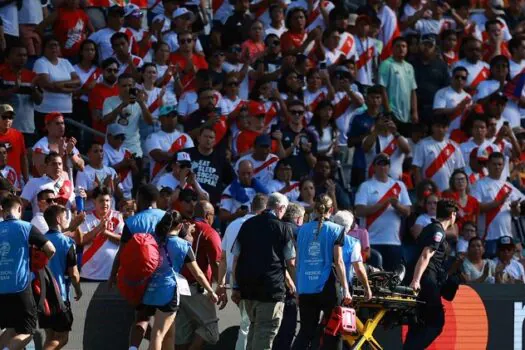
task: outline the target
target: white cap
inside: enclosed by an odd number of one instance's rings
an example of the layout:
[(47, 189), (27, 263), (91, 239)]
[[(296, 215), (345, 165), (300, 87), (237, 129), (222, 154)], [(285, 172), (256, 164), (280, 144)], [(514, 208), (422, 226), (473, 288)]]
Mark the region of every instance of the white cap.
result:
[(178, 152), (177, 155), (176, 162), (178, 163), (187, 162), (191, 162), (191, 159), (189, 154), (185, 152)]
[(137, 5), (133, 4), (129, 3), (131, 4), (127, 4), (124, 8), (124, 16), (126, 17), (133, 14), (138, 14), (142, 15), (142, 11), (141, 10)]
[(195, 16), (192, 12), (187, 9), (183, 7), (178, 7), (172, 14), (172, 18), (174, 19), (181, 16), (188, 15), (190, 18), (190, 22), (192, 22), (195, 20)]

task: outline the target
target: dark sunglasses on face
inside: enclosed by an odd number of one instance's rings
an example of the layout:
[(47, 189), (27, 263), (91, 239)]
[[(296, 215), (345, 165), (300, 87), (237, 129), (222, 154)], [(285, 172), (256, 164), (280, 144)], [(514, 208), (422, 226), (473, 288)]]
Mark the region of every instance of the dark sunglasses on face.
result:
[(237, 87), (239, 86), (239, 82), (233, 81), (231, 82), (227, 82), (226, 85), (232, 87)]
[(226, 55), (222, 52), (216, 52), (218, 53), (214, 53), (213, 56), (214, 57), (222, 57)]
[(125, 139), (125, 135), (114, 135), (114, 137), (113, 135), (114, 139), (124, 141)]
[(187, 203), (196, 202), (197, 200), (197, 196), (190, 196), (188, 197), (180, 200), (182, 200), (182, 201)]
[(180, 42), (180, 44), (185, 44), (190, 43), (194, 40), (192, 39), (182, 39), (178, 42)]
[(14, 120), (14, 114), (4, 114), (3, 116), (2, 114), (2, 119), (5, 120)]
[(45, 198), (47, 199), (42, 199), (48, 204), (52, 204), (56, 203), (56, 199), (54, 198)]
[(462, 75), (457, 75), (453, 77), (457, 80), (461, 80), (466, 81), (467, 79), (467, 77)]
[(107, 72), (110, 73), (118, 73), (118, 69), (116, 68), (108, 68), (104, 70)]
[(306, 112), (303, 110), (290, 110), (289, 112), (293, 115), (299, 116), (304, 114)]

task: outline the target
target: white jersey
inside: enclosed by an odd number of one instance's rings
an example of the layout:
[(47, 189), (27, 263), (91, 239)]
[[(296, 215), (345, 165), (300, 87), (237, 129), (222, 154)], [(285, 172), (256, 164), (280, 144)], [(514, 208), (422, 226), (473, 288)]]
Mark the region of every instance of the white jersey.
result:
[(147, 97), (146, 104), (148, 107), (148, 109), (153, 117), (154, 123), (154, 130), (156, 131), (160, 130), (160, 123), (158, 119), (159, 115), (160, 107), (165, 106), (173, 106), (177, 105), (177, 101), (176, 97), (174, 93), (170, 93), (166, 87), (163, 94), (163, 88), (155, 87), (151, 90), (146, 90), (142, 85), (141, 89), (145, 92)]
[[(472, 104), (472, 100), (471, 96), (467, 92), (463, 90), (459, 93), (450, 86), (448, 86), (437, 91), (434, 96), (433, 107), (434, 110), (439, 109), (445, 109), (454, 108), (458, 105), (464, 100), (469, 100), (467, 107)], [(464, 111), (459, 111), (448, 117), (451, 121), (449, 128), (449, 133), (461, 127), (464, 116)]]
[[(182, 94), (180, 98), (179, 103), (177, 106), (177, 112), (180, 116), (184, 117), (188, 116), (199, 108), (197, 100), (198, 98), (197, 92), (193, 91), (187, 91)], [(217, 107), (220, 105), (222, 97), (220, 93), (214, 90), (215, 100), (215, 106)]]
[[(116, 170), (108, 166), (103, 166), (99, 169), (94, 168), (90, 165), (86, 165), (83, 171), (79, 171), (76, 176), (76, 189), (81, 187), (87, 191), (91, 191), (95, 189), (95, 187), (102, 186), (105, 180), (108, 176), (113, 178), (115, 184), (118, 180)], [(94, 209), (94, 203), (93, 199), (88, 199), (85, 204), (85, 210), (90, 211)], [(115, 204), (114, 198), (112, 201), (112, 208)]]
[(2, 177), (8, 180), (14, 188), (20, 190), (22, 189), (21, 184), (21, 183), (15, 170), (11, 166), (7, 165), (6, 165), (1, 169), (0, 170), (0, 177)]
[[(401, 245), (400, 236), (401, 217), (389, 203), (385, 208), (365, 218), (360, 218), (361, 222), (359, 227), (364, 227), (368, 229), (370, 240), (370, 244), (375, 245), (381, 244), (388, 245)], [(371, 206), (381, 201), (386, 201), (390, 198), (398, 198), (401, 205), (411, 205), (407, 190), (403, 182), (394, 180), (389, 178), (387, 182), (378, 181), (375, 177), (361, 184), (356, 194), (355, 205)]]
[[(253, 71), (254, 69), (250, 66), (249, 65), (248, 72), (240, 83), (239, 88), (239, 97), (245, 100), (249, 100), (249, 72)], [(239, 63), (235, 64), (228, 62), (224, 62), (222, 68), (226, 73), (234, 72), (238, 72), (237, 73), (241, 72), (244, 66), (244, 63)]]
[[(512, 258), (510, 262), (503, 270), (503, 278), (504, 280), (507, 276), (519, 281), (522, 283), (525, 283), (525, 271), (524, 267), (520, 261), (513, 259)], [(498, 257), (493, 260), (496, 266), (500, 263), (501, 263)]]
[(482, 145), (478, 145), (474, 142), (473, 138), (470, 138), (469, 140), (460, 144), (461, 153), (462, 153), (465, 164), (470, 166), (470, 155), (473, 149), (477, 147), (486, 148), (492, 146), (494, 150), (498, 149), (499, 151), (499, 147), (488, 140), (484, 140), (481, 144)]
[(509, 70), (510, 78), (511, 79), (512, 79), (517, 75), (523, 71), (524, 68), (525, 70), (525, 60), (522, 60), (518, 63), (515, 62), (511, 59), (509, 59), (509, 64), (510, 72)]
[(414, 151), (413, 166), (419, 167), (422, 174), (422, 178), (430, 179), (434, 181), (441, 192), (449, 188), (449, 179), (453, 171), (464, 167), (465, 163), (459, 146), (454, 142), (448, 139), (438, 142), (431, 137), (427, 137), (419, 142)]
[(378, 38), (383, 44), (383, 51), (381, 54), (381, 59), (386, 60), (391, 54), (391, 45), (395, 37), (400, 34), (398, 19), (397, 13), (393, 10), (387, 5), (383, 5), (378, 12), (377, 17), (381, 20), (381, 25), (379, 33)]
[[(169, 47), (171, 53), (172, 53), (176, 52), (179, 48), (180, 46), (178, 42), (178, 34), (175, 32), (171, 31), (163, 35), (163, 41), (167, 43)], [(194, 47), (195, 52), (203, 52), (203, 48), (201, 43), (199, 39), (197, 38), (196, 37), (195, 44), (195, 49)]]
[[(337, 91), (334, 98), (331, 103), (334, 105), (334, 116), (336, 123), (336, 125), (339, 131), (339, 136), (338, 140), (340, 145), (347, 146), (347, 136), (349, 129), (351, 123), (355, 115), (362, 112), (362, 108), (357, 108), (351, 102), (349, 97), (345, 91)], [(362, 94), (358, 90), (356, 85), (352, 83), (351, 88), (358, 96), (363, 99)]]
[(336, 64), (340, 62), (340, 58), (344, 58), (344, 56), (343, 52), (337, 49), (332, 50), (334, 51), (329, 50), (325, 47), (324, 50), (325, 61), (324, 61), (328, 67)]
[(318, 104), (327, 97), (328, 91), (326, 87), (322, 87), (314, 92), (312, 92), (307, 89), (305, 89), (303, 93), (304, 103), (307, 110), (305, 114), (306, 122), (309, 125)]
[(485, 177), (472, 185), (471, 194), (481, 203), (487, 203), (502, 198), (509, 193), (510, 194), (501, 207), (497, 207), (481, 215), (480, 221), (484, 222), (484, 226), (480, 228), (488, 240), (496, 240), (503, 236), (512, 236), (512, 218), (510, 206), (510, 202), (517, 200), (523, 201), (525, 197), (520, 191), (511, 184), (503, 180), (496, 180), (489, 177)]
[(480, 83), (488, 78), (490, 74), (490, 69), (489, 65), (485, 62), (480, 60), (476, 63), (470, 63), (465, 58), (454, 63), (451, 68), (451, 72), (457, 67), (463, 67), (467, 70), (468, 74), (466, 83), (465, 87), (471, 91), (475, 91)]
[(175, 130), (169, 134), (161, 130), (152, 134), (147, 138), (145, 146), (150, 162), (150, 181), (155, 185), (161, 176), (166, 173), (166, 168), (168, 164), (155, 161), (151, 156), (151, 152), (155, 150), (160, 150), (166, 152), (170, 152), (175, 153), (184, 149), (194, 147), (193, 139), (187, 134)]
[(450, 26), (451, 22), (444, 18), (438, 19), (428, 18), (430, 19), (421, 19), (416, 22), (414, 27), (419, 34), (422, 35), (429, 34), (440, 35), (443, 30), (448, 29), (456, 29)]
[[(397, 180), (401, 179), (403, 162), (405, 158), (405, 154), (401, 150), (398, 145), (398, 139), (395, 138), (393, 134), (389, 134), (391, 135), (385, 136), (378, 135), (374, 144), (370, 150), (365, 155), (366, 162), (367, 166), (367, 178), (372, 176), (372, 164), (373, 160), (378, 153), (385, 153), (389, 155), (391, 164), (390, 167), (389, 176), (394, 179)], [(406, 141), (406, 140), (403, 136), (399, 136), (399, 138)], [(379, 146), (380, 152), (377, 152)], [(379, 141), (379, 145), (377, 145), (377, 141)]]
[[(485, 29), (485, 25), (488, 19), (483, 12), (475, 12), (469, 18), (471, 22), (476, 24), (476, 29), (474, 35), (479, 41), (485, 42), (489, 38), (488, 34)], [(498, 16), (497, 19), (501, 24), (501, 28), (503, 36), (503, 40), (506, 42), (510, 40), (512, 36), (506, 23), (504, 19)]]
[[(288, 187), (285, 182), (282, 182), (276, 179), (269, 181), (266, 187), (267, 187), (269, 193), (280, 192), (286, 196), (289, 200), (294, 202), (298, 199), (300, 194), (299, 187), (300, 182), (296, 181), (291, 181)], [(281, 192), (284, 188), (285, 192)]]
[(251, 153), (239, 158), (235, 166), (235, 170), (238, 171), (239, 163), (245, 160), (249, 160), (252, 164), (254, 170), (253, 173), (254, 178), (258, 180), (262, 184), (266, 186), (274, 177), (274, 171), (277, 164), (279, 160), (279, 157), (275, 155), (270, 153), (264, 161), (258, 161), (253, 158)]
[(248, 210), (249, 209), (254, 198), (257, 193), (255, 189), (250, 187), (245, 187), (244, 189), (249, 199), (248, 202), (242, 203), (235, 199), (232, 194), (230, 189), (232, 185), (228, 185), (225, 189), (222, 194), (220, 204), (220, 209), (223, 209), (230, 213), (235, 213), (242, 205), (248, 206)]
[[(88, 38), (92, 40), (97, 44), (99, 56), (99, 61), (101, 62), (113, 55), (113, 49), (111, 43), (111, 36), (117, 32), (107, 27), (105, 27), (93, 33)], [(118, 32), (129, 34), (128, 28), (122, 27)], [(133, 40), (130, 40), (129, 47), (130, 52), (133, 45)], [(130, 34), (131, 39), (134, 37)]]
[(44, 217), (42, 212), (37, 212), (33, 217), (31, 221), (31, 225), (38, 229), (42, 234), (46, 234), (49, 230), (49, 227)]
[[(131, 67), (130, 66), (128, 62), (121, 62), (115, 55), (111, 56), (119, 63), (119, 70), (117, 74), (119, 76), (125, 73), (132, 73)], [(137, 68), (141, 68), (144, 64), (143, 59), (138, 56), (131, 54), (133, 65)]]
[(379, 52), (373, 38), (368, 37), (362, 40), (355, 35), (356, 43), (356, 67), (357, 73), (356, 80), (364, 85), (369, 86), (373, 85), (374, 68), (374, 61), (376, 61), (379, 56)]
[[(320, 10), (319, 6), (323, 6), (328, 14), (335, 6), (332, 2), (326, 1), (314, 0), (312, 4), (312, 9), (311, 13), (307, 17), (306, 26), (307, 26), (306, 30), (309, 32), (320, 26), (322, 30), (326, 29), (326, 25), (323, 17)], [(300, 7), (308, 11), (309, 6), (307, 0), (299, 0), (295, 1), (292, 1), (286, 10), (289, 11), (293, 8)]]
[(340, 36), (339, 44), (337, 48), (340, 52), (342, 52), (345, 57), (349, 59), (354, 58), (356, 58), (356, 49), (355, 40), (354, 36), (350, 33), (345, 31), (345, 32), (341, 33)]
[[(128, 150), (122, 147), (118, 150), (113, 148), (107, 142), (103, 146), (104, 155), (103, 158), (103, 166), (111, 167), (121, 162), (126, 157), (131, 157), (132, 153)], [(131, 199), (131, 193), (133, 186), (132, 173), (129, 169), (118, 171), (118, 174), (120, 183), (120, 187), (123, 193), (125, 199)]]
[[(92, 280), (104, 281), (109, 279), (114, 259), (118, 250), (119, 245), (112, 242), (103, 234), (99, 233), (92, 242), (84, 246), (83, 250), (82, 265), (80, 276)], [(117, 211), (112, 210), (108, 213), (107, 220), (107, 224), (106, 229), (114, 234), (121, 235), (124, 227), (124, 221), (121, 213)], [(80, 233), (86, 234), (96, 228), (100, 224), (100, 220), (93, 211), (86, 216), (84, 223), (80, 227)]]
[(221, 244), (222, 251), (226, 253), (227, 272), (231, 273), (233, 264), (233, 256), (232, 249), (237, 237), (241, 227), (243, 223), (254, 216), (256, 216), (251, 213), (236, 219), (229, 224), (226, 229), (224, 235), (222, 239)]
[(37, 195), (41, 190), (53, 190), (57, 199), (58, 204), (64, 205), (68, 209), (74, 208), (75, 198), (74, 188), (66, 172), (62, 172), (58, 179), (54, 180), (45, 175), (41, 177), (30, 179), (24, 188), (20, 196), (23, 199), (31, 203), (33, 214), (34, 215), (39, 211)]
[[(45, 136), (35, 143), (36, 144), (32, 147), (32, 151), (35, 153), (47, 155), (51, 152), (51, 150), (49, 146), (49, 141), (47, 136)], [(74, 146), (72, 153), (73, 151), (73, 155), (78, 155), (79, 153), (78, 149)], [(65, 142), (66, 144), (65, 138), (63, 139), (64, 145), (64, 150), (65, 148)]]

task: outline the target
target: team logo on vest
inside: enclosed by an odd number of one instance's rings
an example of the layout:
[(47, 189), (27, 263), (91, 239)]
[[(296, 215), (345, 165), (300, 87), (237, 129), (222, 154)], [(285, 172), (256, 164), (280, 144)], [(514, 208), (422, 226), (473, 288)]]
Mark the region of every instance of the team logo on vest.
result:
[(0, 244), (0, 260), (2, 260), (9, 254), (10, 250), (10, 244), (7, 242), (3, 242), (5, 243)]
[(311, 242), (308, 248), (308, 255), (312, 257), (316, 257), (320, 256), (321, 252), (321, 246), (319, 242), (313, 241), (315, 242)]

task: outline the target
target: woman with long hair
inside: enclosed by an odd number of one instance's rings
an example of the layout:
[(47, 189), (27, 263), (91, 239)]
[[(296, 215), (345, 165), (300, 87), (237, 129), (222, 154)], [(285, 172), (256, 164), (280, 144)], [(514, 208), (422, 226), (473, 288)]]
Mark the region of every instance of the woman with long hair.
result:
[(334, 107), (330, 100), (324, 100), (319, 102), (314, 112), (312, 119), (308, 128), (316, 138), (318, 154), (324, 155), (330, 157), (338, 153), (338, 137), (339, 135), (337, 126), (333, 117)]
[(463, 224), (468, 221), (477, 222), (480, 211), (480, 203), (476, 198), (469, 194), (470, 191), (468, 179), (466, 172), (459, 169), (453, 172), (449, 180), (449, 191), (443, 192), (443, 197), (452, 199), (456, 201), (460, 209), (457, 214), (456, 220), (456, 224), (459, 232), (461, 232)]
[(281, 159), (277, 164), (275, 168), (274, 175), (274, 179), (269, 182), (267, 186), (269, 193), (275, 192), (279, 192), (283, 194), (291, 201), (296, 201), (299, 197), (300, 192), (299, 189), (299, 182), (292, 180), (293, 169), (289, 161), (285, 159)]
[(304, 90), (304, 101), (307, 111), (305, 115), (307, 121), (309, 124), (319, 103), (324, 100), (331, 100), (334, 98), (335, 92), (330, 80), (329, 76), (326, 70), (320, 70), (316, 68), (311, 68), (306, 75), (306, 87)]
[(306, 213), (305, 218), (305, 223), (311, 220), (315, 204), (315, 196), (316, 194), (315, 189), (315, 185), (312, 179), (307, 178), (300, 181), (299, 186), (299, 196), (296, 202), (305, 208)]
[(424, 197), (423, 203), (425, 210), (425, 212), (419, 215), (416, 220), (414, 224), (410, 229), (410, 232), (416, 241), (423, 229), (423, 228), (432, 222), (432, 219), (435, 219), (436, 217), (437, 204), (439, 200), (439, 196), (435, 193), (432, 193)]
[(288, 70), (283, 72), (279, 81), (278, 82), (278, 89), (280, 93), (283, 100), (292, 100), (297, 99), (302, 101), (304, 97), (301, 80), (303, 78), (294, 70)]
[(216, 303), (219, 299), (205, 277), (195, 260), (195, 255), (189, 242), (177, 236), (183, 225), (183, 216), (177, 211), (170, 211), (165, 214), (155, 229), (155, 236), (158, 241), (161, 258), (161, 264), (154, 273), (143, 298), (143, 303), (149, 314), (154, 314), (154, 321), (150, 339), (149, 350), (161, 350), (163, 342), (166, 336), (167, 348), (174, 348), (174, 329), (173, 325), (179, 305), (179, 294), (176, 276), (185, 265), (196, 279), (199, 284), (206, 290), (212, 302)]
[[(315, 211), (317, 215), (317, 219), (300, 227), (297, 236), (297, 272), (296, 276), (301, 324), (300, 330), (295, 340), (293, 348), (297, 350), (309, 349), (317, 333), (321, 311), (325, 322), (330, 318), (333, 309), (338, 303), (336, 283), (336, 275), (339, 282), (342, 286), (344, 304), (350, 303), (352, 299), (346, 277), (346, 271), (343, 259), (343, 248), (345, 237), (344, 229), (340, 226), (328, 221), (333, 212), (333, 201), (328, 195), (320, 195), (315, 202)], [(323, 349), (342, 349), (342, 342), (340, 336), (332, 336), (324, 334)], [(335, 273), (334, 273), (331, 265), (335, 265)]]

